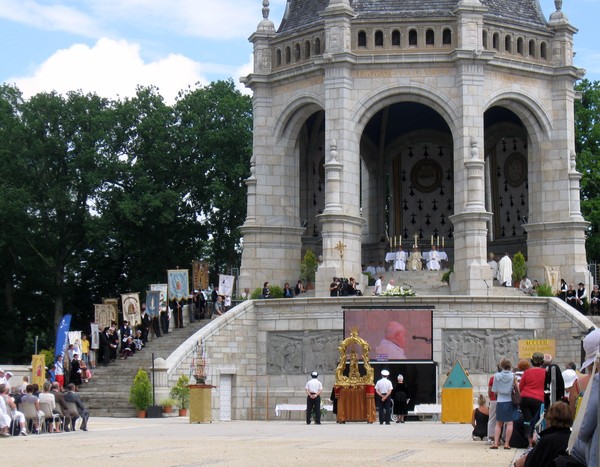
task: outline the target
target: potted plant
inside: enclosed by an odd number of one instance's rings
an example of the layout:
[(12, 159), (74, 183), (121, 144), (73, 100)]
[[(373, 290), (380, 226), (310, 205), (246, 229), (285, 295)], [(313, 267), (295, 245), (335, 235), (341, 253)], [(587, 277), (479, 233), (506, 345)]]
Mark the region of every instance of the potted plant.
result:
[(512, 261), (513, 269), (513, 276), (512, 274), (513, 282), (517, 288), (518, 287), (520, 282), (526, 275), (526, 264), (524, 256), (521, 252), (517, 252), (514, 256)]
[(312, 288), (315, 279), (315, 275), (318, 268), (319, 263), (317, 258), (312, 250), (308, 250), (305, 255), (301, 263), (301, 278), (306, 281), (306, 289)]
[(176, 400), (171, 397), (168, 397), (164, 399), (158, 404), (163, 407), (163, 413), (167, 413), (169, 414), (173, 412), (173, 406), (177, 404), (177, 400)]
[(189, 385), (190, 383), (189, 377), (185, 375), (181, 375), (178, 380), (175, 386), (171, 389), (170, 396), (178, 400), (179, 411), (179, 415), (183, 416), (187, 415), (187, 409), (189, 405), (190, 391)]
[(152, 387), (147, 372), (140, 368), (138, 371), (130, 388), (130, 392), (129, 401), (138, 409), (138, 417), (143, 418), (146, 416), (146, 410), (152, 403)]

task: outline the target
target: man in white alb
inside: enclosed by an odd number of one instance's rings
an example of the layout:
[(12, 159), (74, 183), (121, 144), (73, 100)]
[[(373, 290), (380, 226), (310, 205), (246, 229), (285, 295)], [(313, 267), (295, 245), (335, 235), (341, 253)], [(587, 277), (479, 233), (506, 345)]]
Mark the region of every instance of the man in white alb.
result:
[(508, 287), (512, 287), (512, 272), (513, 274), (512, 266), (512, 262), (510, 258), (506, 252), (504, 256), (499, 262), (498, 265), (498, 280), (499, 284)]
[(430, 270), (439, 270), (441, 269), (440, 262), (441, 259), (439, 251), (437, 251), (437, 249), (436, 245), (432, 245), (431, 250), (429, 253), (429, 255), (427, 263), (427, 269)]
[(407, 252), (403, 251), (401, 245), (395, 255), (394, 268), (396, 270), (402, 270), (402, 271), (406, 270)]

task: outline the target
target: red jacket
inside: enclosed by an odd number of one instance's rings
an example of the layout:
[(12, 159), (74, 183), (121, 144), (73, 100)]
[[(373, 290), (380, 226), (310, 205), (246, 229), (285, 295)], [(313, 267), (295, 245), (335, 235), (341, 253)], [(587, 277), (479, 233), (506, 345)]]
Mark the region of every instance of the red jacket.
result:
[(544, 402), (544, 392), (546, 372), (544, 368), (537, 367), (533, 367), (526, 370), (522, 375), (519, 386), (521, 397), (526, 397), (538, 400)]

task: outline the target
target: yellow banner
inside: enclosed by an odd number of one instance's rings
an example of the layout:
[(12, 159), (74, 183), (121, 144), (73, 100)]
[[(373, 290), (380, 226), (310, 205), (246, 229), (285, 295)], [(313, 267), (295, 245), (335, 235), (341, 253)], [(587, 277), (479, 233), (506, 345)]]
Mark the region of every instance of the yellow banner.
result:
[(527, 340), (518, 340), (518, 353), (520, 359), (531, 359), (533, 353), (537, 352), (541, 352), (543, 354), (549, 354), (554, 357), (556, 356), (556, 343), (554, 339), (537, 339), (539, 340), (529, 339), (531, 340), (525, 339)]
[(42, 388), (45, 381), (45, 355), (40, 354), (38, 355), (32, 355), (32, 373), (31, 384), (38, 384), (39, 387)]

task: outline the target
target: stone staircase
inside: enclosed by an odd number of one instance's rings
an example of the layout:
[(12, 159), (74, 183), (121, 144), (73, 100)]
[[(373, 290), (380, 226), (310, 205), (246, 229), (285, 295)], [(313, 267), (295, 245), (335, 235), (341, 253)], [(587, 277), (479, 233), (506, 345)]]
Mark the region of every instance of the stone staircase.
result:
[[(155, 358), (166, 358), (183, 342), (210, 321), (202, 320), (186, 325), (184, 320), (185, 328), (171, 329), (169, 333), (159, 338), (155, 338), (147, 343), (144, 349), (126, 360), (118, 359), (106, 367), (99, 365), (92, 371), (93, 377), (89, 383), (84, 383), (80, 388), (80, 395), (86, 407), (90, 412), (91, 416), (116, 417), (129, 417), (136, 416), (137, 411), (129, 401), (129, 390), (136, 374), (140, 367), (145, 368), (151, 378), (152, 356), (153, 352)], [(156, 400), (157, 406), (160, 401)]]

